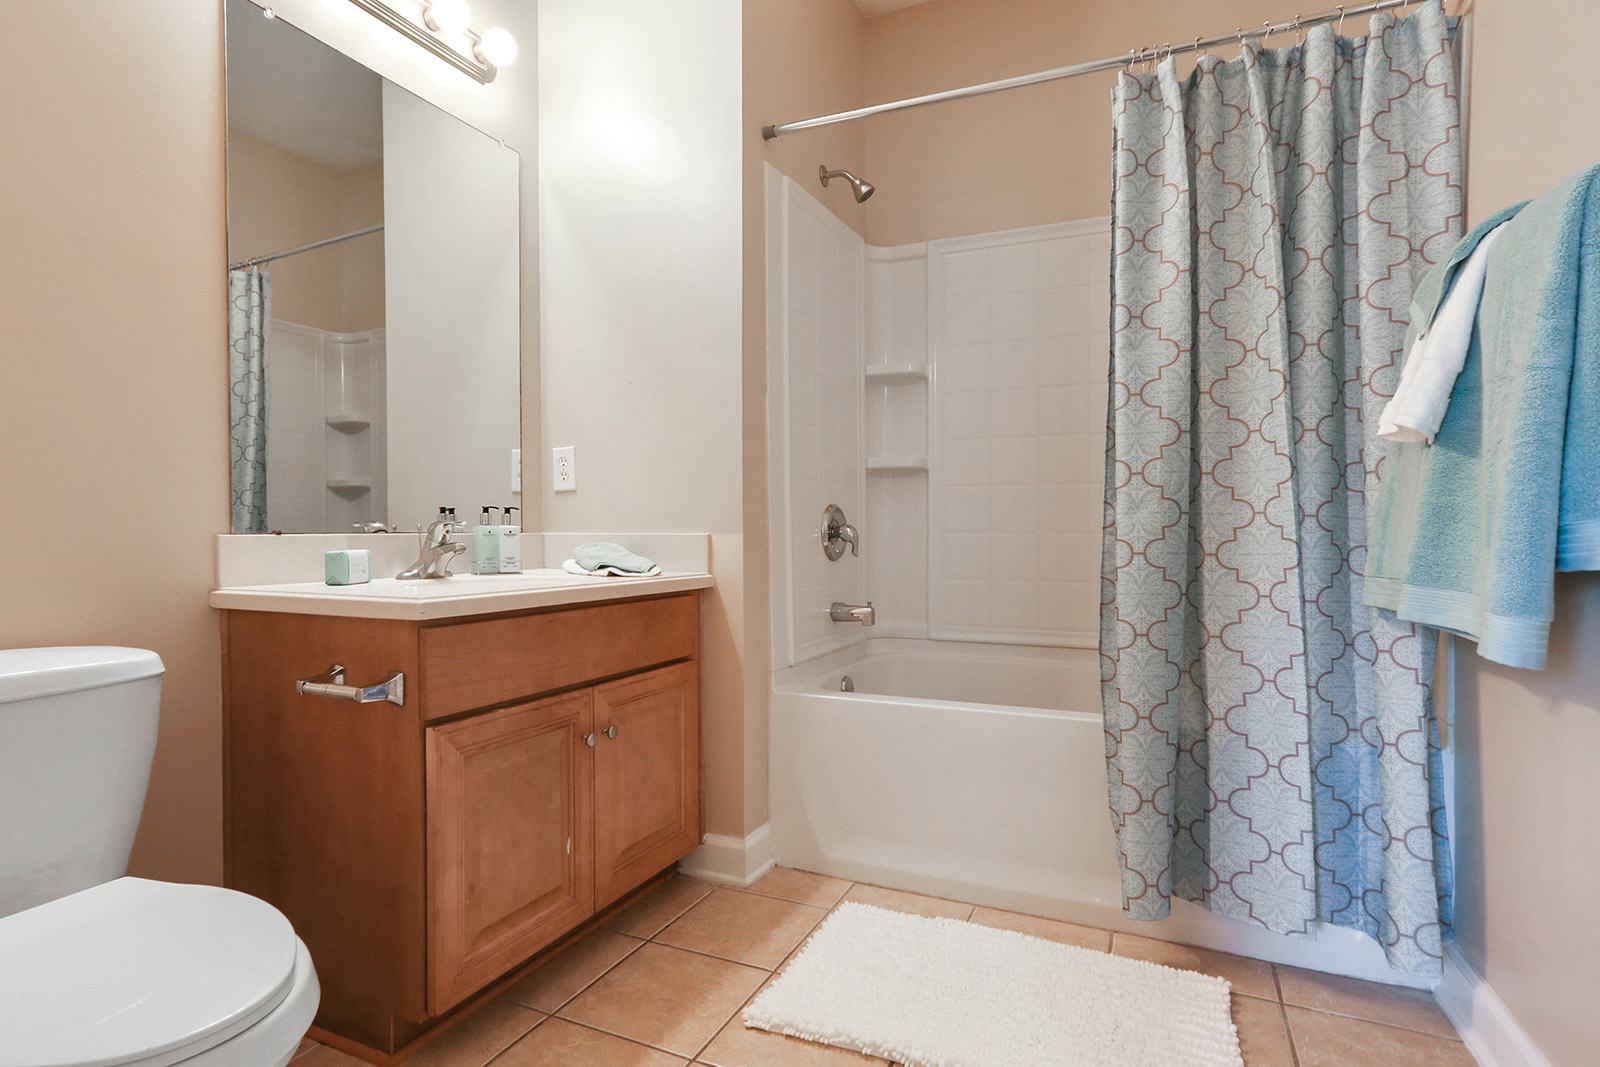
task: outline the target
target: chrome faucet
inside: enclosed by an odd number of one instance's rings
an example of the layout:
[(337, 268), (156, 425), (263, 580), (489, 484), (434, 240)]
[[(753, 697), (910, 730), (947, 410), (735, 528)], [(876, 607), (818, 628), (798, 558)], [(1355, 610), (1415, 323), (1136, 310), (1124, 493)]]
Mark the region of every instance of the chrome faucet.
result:
[(451, 533), (465, 529), (465, 525), (445, 516), (434, 520), (420, 537), (419, 557), (412, 565), (396, 575), (397, 580), (420, 579), (434, 579), (450, 577), (449, 567), (455, 555), (466, 551), (467, 545), (449, 540)]
[(875, 612), (871, 601), (864, 605), (852, 605), (841, 602), (834, 602), (829, 609), (829, 618), (836, 622), (855, 622), (865, 626), (873, 626), (875, 622)]

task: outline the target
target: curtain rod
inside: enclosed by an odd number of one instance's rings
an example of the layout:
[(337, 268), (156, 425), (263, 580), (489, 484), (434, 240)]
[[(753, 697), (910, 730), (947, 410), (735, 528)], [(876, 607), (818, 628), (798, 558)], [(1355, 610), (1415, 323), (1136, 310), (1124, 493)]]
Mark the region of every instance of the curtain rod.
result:
[(1414, 4), (1420, 0), (1380, 0), (1355, 6), (1339, 5), (1332, 11), (1306, 18), (1298, 16), (1290, 21), (1227, 33), (1183, 44), (1131, 50), (1128, 54), (900, 100), (804, 120), (763, 127), (762, 136), (768, 140), (791, 133), (865, 119), (874, 116), (1039, 84), (1120, 67), (1143, 60), (1202, 50), (1245, 40), (1342, 20), (1347, 16), (1359, 16)]
[(229, 266), (229, 270), (242, 269), (316, 249), (384, 230), (384, 224), (380, 223), (359, 230), (271, 254), (254, 257)]

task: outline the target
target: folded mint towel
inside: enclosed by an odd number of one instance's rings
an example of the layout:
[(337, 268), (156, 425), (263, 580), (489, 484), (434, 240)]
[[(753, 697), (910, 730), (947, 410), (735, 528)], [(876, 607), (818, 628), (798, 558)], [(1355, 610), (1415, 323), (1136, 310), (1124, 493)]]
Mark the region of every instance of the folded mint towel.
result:
[(592, 572), (607, 569), (628, 573), (645, 573), (657, 568), (655, 561), (635, 554), (617, 544), (600, 542), (580, 545), (574, 549), (573, 558), (584, 570)]
[(1453, 275), (1488, 231), (1510, 218), (1490, 254), (1477, 323), (1446, 414), (1433, 443), (1390, 443), (1380, 461), (1380, 487), (1371, 527), (1362, 603), (1478, 640), (1479, 655), (1511, 666), (1544, 667), (1556, 570), (1600, 570), (1600, 337), (1600, 170), (1599, 165), (1566, 179), (1537, 200), (1502, 212), (1477, 228), (1422, 282), (1413, 305), (1413, 336), (1435, 314)]

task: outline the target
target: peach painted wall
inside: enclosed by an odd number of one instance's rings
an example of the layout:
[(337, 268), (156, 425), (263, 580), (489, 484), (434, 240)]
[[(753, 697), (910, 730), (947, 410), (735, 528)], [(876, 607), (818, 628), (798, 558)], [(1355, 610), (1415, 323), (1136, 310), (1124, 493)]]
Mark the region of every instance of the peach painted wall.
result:
[[(1110, 95), (1117, 75), (1112, 71), (867, 120), (867, 176), (879, 189), (868, 205), (869, 242), (890, 245), (1106, 215), (1110, 198)], [(1210, 0), (1180, 3), (1164, 0), (1042, 2), (1038, 0), (938, 0), (867, 20), (865, 103), (875, 103), (1126, 53), (1132, 48), (1184, 41), (1291, 16), (1294, 6), (1281, 0)], [(1293, 43), (1292, 35), (1268, 43)]]
[[(0, 39), (7, 42), (0, 70), (0, 167), (0, 226), (7, 252), (0, 260), (0, 480), (10, 513), (29, 527), (27, 565), (6, 567), (0, 582), (0, 647), (105, 643), (154, 648), (166, 664), (159, 743), (131, 871), (171, 879), (213, 882), (221, 880), (220, 648), (217, 617), (205, 604), (213, 573), (213, 535), (228, 527), (222, 33), (220, 4), (212, 0), (154, 0), (136, 5), (65, 0), (54, 4), (0, 4)], [(72, 40), (72, 62), (38, 42)]]
[[(1456, 854), (1458, 862), (1456, 943), (1555, 1067), (1593, 1065), (1600, 1042), (1600, 912), (1595, 905), (1600, 872), (1600, 574), (1559, 575), (1549, 664), (1545, 671), (1516, 670), (1481, 660), (1466, 641), (1458, 653)], [(1469, 216), (1474, 222), (1511, 203), (1537, 196), (1562, 177), (1600, 162), (1600, 126), (1594, 115), (1600, 92), (1600, 14), (1589, 0), (1477, 0), (1473, 42), (1469, 140)]]
[(543, 464), (552, 446), (576, 446), (577, 490), (543, 497), (546, 529), (711, 533), (711, 569), (718, 585), (701, 600), (703, 796), (707, 832), (740, 839), (750, 832), (746, 776), (751, 771), (744, 717), (745, 667), (744, 535), (741, 477), (741, 376), (740, 7), (738, 0), (622, 1), (544, 0), (539, 4), (541, 247), (544, 271)]
[[(382, 163), (342, 173), (234, 129), (228, 133), (228, 260), (233, 262), (294, 247), (383, 221)], [(335, 332), (351, 332), (384, 326), (384, 235), (376, 234), (266, 264), (272, 280), (271, 313), (277, 319)]]
[[(220, 0), (146, 0), (137, 4), (58, 0), (48, 4), (0, 4), (0, 38), (7, 42), (0, 70), (0, 157), (0, 228), (7, 254), (0, 258), (0, 489), (12, 514), (28, 527), (27, 566), (8, 566), (0, 580), (0, 647), (105, 643), (151, 647), (166, 663), (159, 741), (131, 872), (162, 879), (213, 882), (221, 879), (221, 748), (219, 615), (205, 604), (213, 583), (214, 535), (228, 529), (223, 30)], [(523, 279), (524, 432), (538, 438), (538, 333), (536, 82), (532, 61), (509, 68), (488, 88), (472, 82), (345, 4), (336, 9), (321, 0), (275, 0), (276, 11), (523, 152)], [(524, 0), (473, 0), (484, 24), (508, 25), (529, 57), (537, 51), (537, 21)], [(535, 529), (539, 467), (524, 472)], [(72, 62), (39, 42), (71, 40)], [(66, 551), (36, 541), (59, 528)]]

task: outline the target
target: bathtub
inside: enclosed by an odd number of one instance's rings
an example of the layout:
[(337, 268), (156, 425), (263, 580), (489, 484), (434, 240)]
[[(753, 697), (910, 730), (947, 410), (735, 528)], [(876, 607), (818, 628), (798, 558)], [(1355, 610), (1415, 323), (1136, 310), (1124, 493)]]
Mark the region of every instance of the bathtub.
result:
[[(770, 730), (770, 821), (777, 861), (785, 866), (1224, 950), (1379, 981), (1420, 984), (1390, 971), (1377, 943), (1354, 931), (1323, 926), (1315, 939), (1291, 938), (1221, 918), (1184, 901), (1174, 901), (1172, 916), (1156, 924), (1128, 920), (1120, 911), (1120, 881), (1107, 798), (1097, 650), (875, 638), (773, 673)], [(843, 691), (846, 675), (855, 691)]]

